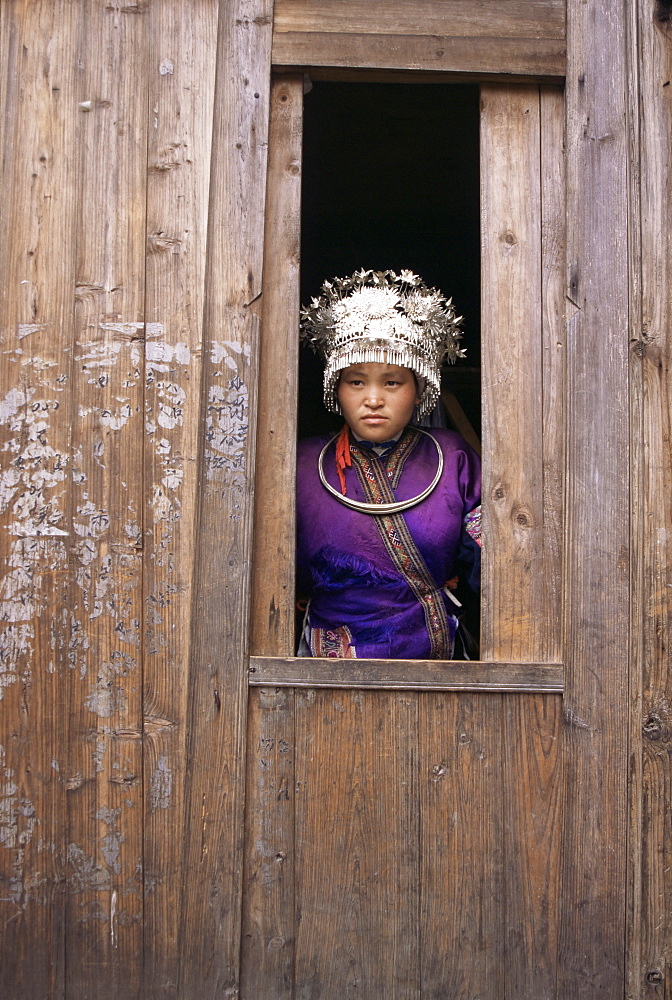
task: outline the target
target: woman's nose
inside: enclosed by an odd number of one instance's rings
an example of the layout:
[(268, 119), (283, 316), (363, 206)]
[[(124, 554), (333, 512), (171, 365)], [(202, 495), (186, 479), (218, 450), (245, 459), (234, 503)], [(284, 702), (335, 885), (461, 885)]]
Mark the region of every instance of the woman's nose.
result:
[(371, 407), (378, 407), (383, 404), (382, 394), (375, 388), (370, 388), (366, 394), (366, 403)]

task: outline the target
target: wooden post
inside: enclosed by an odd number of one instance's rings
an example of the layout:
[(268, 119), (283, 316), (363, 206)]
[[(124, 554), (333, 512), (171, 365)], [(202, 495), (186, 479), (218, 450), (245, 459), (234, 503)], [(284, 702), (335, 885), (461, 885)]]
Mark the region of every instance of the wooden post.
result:
[(630, 716), (631, 764), (626, 995), (646, 1000), (671, 994), (670, 963), (672, 959), (672, 825), (669, 744), (672, 729), (670, 656), (672, 613), (670, 570), (672, 563), (672, 459), (669, 451), (672, 414), (670, 371), (672, 314), (672, 234), (669, 223), (672, 211), (672, 176), (668, 157), (672, 138), (672, 116), (669, 93), (672, 76), (672, 32), (669, 5), (650, 0), (629, 4), (629, 100), (635, 168), (631, 173), (632, 258), (630, 271), (632, 292), (631, 391), (633, 598), (632, 670)]
[(625, 3), (608, 0), (568, 0), (568, 57), (566, 101), (568, 271), (567, 298), (567, 522), (565, 642), (565, 817), (563, 841), (559, 995), (565, 1000), (623, 997), (624, 987), (623, 943), (625, 931), (628, 663), (629, 612), (628, 283), (628, 198), (627, 177)]

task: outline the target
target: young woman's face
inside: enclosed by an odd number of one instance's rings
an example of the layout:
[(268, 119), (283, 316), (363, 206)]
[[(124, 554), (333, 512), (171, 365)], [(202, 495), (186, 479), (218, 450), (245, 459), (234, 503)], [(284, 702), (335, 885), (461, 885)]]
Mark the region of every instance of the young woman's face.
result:
[(342, 412), (355, 437), (375, 443), (379, 443), (393, 439), (410, 421), (415, 407), (419, 401), (416, 379), (414, 373), (408, 368), (375, 362), (353, 365), (341, 371), (337, 393)]

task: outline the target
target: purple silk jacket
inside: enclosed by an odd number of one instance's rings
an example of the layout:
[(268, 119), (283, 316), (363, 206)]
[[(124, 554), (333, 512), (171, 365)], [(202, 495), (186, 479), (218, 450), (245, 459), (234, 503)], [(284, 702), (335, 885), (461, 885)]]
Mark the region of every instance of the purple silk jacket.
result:
[[(465, 531), (465, 518), (480, 502), (480, 464), (477, 455), (456, 432), (432, 428), (431, 435), (439, 443), (444, 457), (444, 469), (437, 487), (423, 502), (387, 520), (347, 508), (325, 490), (318, 477), (318, 456), (330, 436), (313, 437), (299, 442), (297, 466), (297, 562), (299, 595), (310, 597), (309, 622), (312, 637), (338, 639), (337, 632), (347, 635), (350, 653), (338, 652), (338, 640), (327, 653), (324, 644), (311, 642), (312, 655), (415, 659), (450, 658), (456, 625), (455, 606), (442, 590), (445, 583), (455, 575), (457, 559), (473, 563), (466, 573), (477, 587), (480, 548)], [(409, 427), (389, 457), (381, 459), (360, 447), (379, 476), (390, 475), (398, 448), (406, 457), (397, 463), (396, 500), (403, 500), (421, 493), (434, 479), (438, 459), (436, 446), (423, 434), (408, 448)], [(369, 501), (354, 465), (344, 471), (348, 498)], [(340, 492), (333, 443), (324, 457), (324, 472), (329, 483)], [(414, 560), (406, 529), (425, 563)], [(384, 524), (385, 538), (376, 522)]]

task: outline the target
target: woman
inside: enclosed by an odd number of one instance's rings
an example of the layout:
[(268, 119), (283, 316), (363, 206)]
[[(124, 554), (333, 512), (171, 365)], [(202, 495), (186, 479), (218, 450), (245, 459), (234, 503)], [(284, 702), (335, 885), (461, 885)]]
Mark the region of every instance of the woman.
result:
[(302, 336), (325, 360), (324, 397), (327, 408), (344, 416), (345, 426), (336, 437), (316, 437), (300, 442), (297, 468), (298, 567), (299, 591), (311, 595), (300, 655), (340, 657), (450, 659), (454, 653), (458, 605), (451, 592), (459, 563), (466, 567), (470, 585), (477, 588), (480, 548), (480, 472), (477, 456), (457, 433), (441, 429), (425, 430), (411, 423), (432, 411), (440, 392), (440, 363), (464, 355), (459, 347), (460, 329), (452, 304), (410, 271), (360, 271), (348, 278), (324, 282), (321, 296), (302, 312)]

